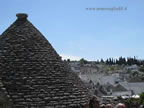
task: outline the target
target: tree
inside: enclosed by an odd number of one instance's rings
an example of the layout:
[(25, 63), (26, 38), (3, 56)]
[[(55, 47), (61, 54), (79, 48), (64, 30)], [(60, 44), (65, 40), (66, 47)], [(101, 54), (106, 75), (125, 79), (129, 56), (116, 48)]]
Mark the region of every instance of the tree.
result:
[(139, 69), (139, 71), (144, 72), (144, 66), (141, 66)]
[(101, 63), (102, 63), (103, 65), (104, 61), (102, 58), (100, 62)]
[(83, 58), (81, 59), (79, 60), (81, 61), (79, 61), (81, 65), (87, 64), (89, 62)]
[(139, 100), (141, 105), (144, 101), (144, 93), (143, 91), (140, 95), (140, 99)]
[(67, 62), (70, 62), (70, 59), (67, 59)]

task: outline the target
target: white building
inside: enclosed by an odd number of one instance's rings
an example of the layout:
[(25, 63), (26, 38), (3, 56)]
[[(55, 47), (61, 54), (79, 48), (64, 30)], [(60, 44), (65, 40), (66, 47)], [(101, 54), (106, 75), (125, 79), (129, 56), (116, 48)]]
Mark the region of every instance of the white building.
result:
[(132, 91), (130, 90), (132, 90), (134, 94), (139, 94), (143, 92), (144, 92), (144, 82), (138, 82), (132, 83), (124, 82), (119, 83), (128, 90)]

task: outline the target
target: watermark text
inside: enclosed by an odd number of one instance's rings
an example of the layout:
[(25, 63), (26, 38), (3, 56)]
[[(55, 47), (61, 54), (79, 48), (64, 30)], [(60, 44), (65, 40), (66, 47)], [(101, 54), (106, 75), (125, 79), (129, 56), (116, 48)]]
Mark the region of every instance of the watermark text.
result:
[(112, 7), (104, 8), (100, 7), (102, 8), (86, 8), (87, 11), (126, 11), (127, 9), (127, 7)]

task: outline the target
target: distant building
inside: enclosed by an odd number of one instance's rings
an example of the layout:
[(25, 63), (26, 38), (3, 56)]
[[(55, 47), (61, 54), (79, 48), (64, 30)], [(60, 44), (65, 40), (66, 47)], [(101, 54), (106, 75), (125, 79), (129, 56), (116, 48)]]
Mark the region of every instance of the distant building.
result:
[(131, 91), (129, 91), (121, 85), (120, 84), (116, 85), (113, 89), (112, 87), (112, 96), (120, 96), (127, 95), (131, 95)]
[(121, 82), (120, 84), (124, 87), (129, 91), (130, 91), (134, 92), (132, 93), (136, 95), (141, 93), (144, 92), (144, 82), (131, 82), (133, 83), (129, 82)]

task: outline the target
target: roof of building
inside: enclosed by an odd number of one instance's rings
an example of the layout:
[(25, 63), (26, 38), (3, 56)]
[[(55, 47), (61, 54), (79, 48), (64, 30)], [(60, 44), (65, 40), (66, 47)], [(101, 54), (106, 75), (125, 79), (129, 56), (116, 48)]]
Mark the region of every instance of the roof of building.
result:
[(116, 92), (127, 91), (127, 89), (121, 85), (119, 84), (113, 88), (113, 92)]
[(28, 15), (26, 14), (17, 14), (17, 19), (0, 37), (0, 76), (9, 96), (13, 103), (17, 107), (30, 107), (43, 108), (41, 107), (50, 108), (48, 107), (65, 108), (78, 106), (87, 102), (89, 98), (89, 94), (87, 89), (84, 84), (80, 79), (75, 73), (71, 72), (70, 68), (62, 61), (60, 56), (57, 53), (52, 46), (48, 41), (27, 19)]

